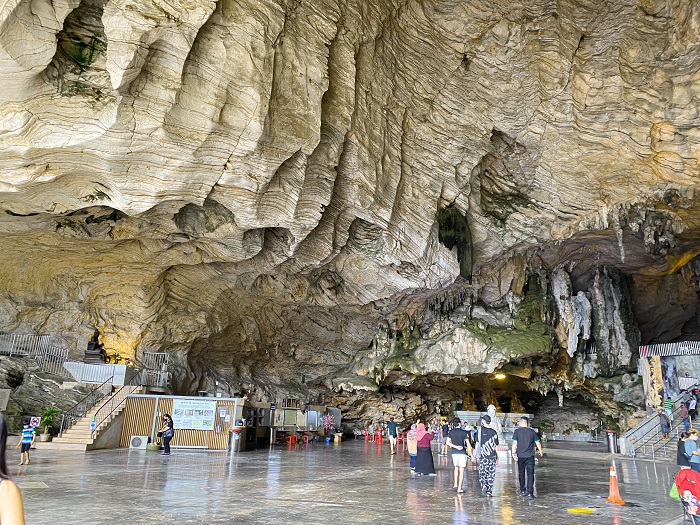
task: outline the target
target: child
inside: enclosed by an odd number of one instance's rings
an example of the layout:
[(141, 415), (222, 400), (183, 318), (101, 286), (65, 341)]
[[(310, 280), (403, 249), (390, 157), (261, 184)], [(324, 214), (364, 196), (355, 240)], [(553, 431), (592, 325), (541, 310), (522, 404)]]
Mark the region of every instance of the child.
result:
[(30, 449), (33, 445), (35, 440), (35, 432), (33, 426), (32, 428), (27, 420), (23, 423), (22, 436), (20, 441), (17, 446), (17, 448), (21, 448), (21, 461), (18, 465), (29, 464), (30, 460), (29, 453)]

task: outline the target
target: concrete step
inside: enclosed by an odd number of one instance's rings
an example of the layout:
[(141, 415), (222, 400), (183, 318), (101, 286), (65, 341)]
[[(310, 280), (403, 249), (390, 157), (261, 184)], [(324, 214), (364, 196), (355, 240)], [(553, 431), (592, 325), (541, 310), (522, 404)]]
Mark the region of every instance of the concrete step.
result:
[(68, 437), (63, 437), (58, 437), (54, 438), (52, 442), (57, 443), (82, 443), (89, 444), (95, 441), (89, 437), (80, 437), (76, 436)]
[(79, 443), (57, 443), (52, 441), (50, 442), (41, 442), (36, 444), (37, 450), (68, 451), (73, 452), (85, 452), (87, 449), (87, 445)]

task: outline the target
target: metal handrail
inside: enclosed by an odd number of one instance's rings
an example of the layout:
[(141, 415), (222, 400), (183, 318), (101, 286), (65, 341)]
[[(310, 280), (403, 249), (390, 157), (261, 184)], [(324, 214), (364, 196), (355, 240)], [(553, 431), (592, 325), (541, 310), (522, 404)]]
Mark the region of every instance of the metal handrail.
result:
[(143, 373), (137, 373), (123, 386), (118, 389), (97, 411), (94, 417), (95, 425), (92, 425), (91, 437), (94, 439), (96, 431), (100, 428), (101, 424), (108, 420), (117, 409), (118, 409), (129, 394), (133, 393), (134, 387), (142, 386)]
[[(645, 450), (646, 447), (651, 446), (652, 448), (652, 455), (654, 455), (657, 444), (662, 441), (659, 431), (659, 422), (656, 415), (644, 422), (651, 427), (641, 436), (630, 443), (630, 447), (636, 450)], [(681, 402), (672, 412), (673, 420), (678, 422), (675, 426), (672, 424), (669, 432), (680, 426), (682, 422), (676, 419), (676, 415), (680, 414), (682, 406), (682, 396), (679, 396), (674, 402), (674, 406), (679, 400)], [(666, 442), (662, 442), (662, 446), (665, 446)]]
[(112, 376), (94, 389), (71, 408), (63, 413), (59, 435), (60, 436), (72, 426), (77, 421), (81, 418), (104, 398), (111, 393), (113, 386), (113, 382), (114, 376)]

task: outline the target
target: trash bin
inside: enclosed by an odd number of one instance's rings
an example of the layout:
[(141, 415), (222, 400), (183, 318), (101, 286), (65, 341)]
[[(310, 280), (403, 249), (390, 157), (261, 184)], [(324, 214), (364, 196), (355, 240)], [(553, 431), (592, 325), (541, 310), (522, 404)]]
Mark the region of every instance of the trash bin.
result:
[(229, 447), (230, 452), (240, 452), (242, 444), (242, 429), (234, 428), (231, 432)]
[(613, 453), (617, 453), (618, 451), (617, 444), (616, 431), (608, 430), (606, 432), (607, 436), (608, 452)]

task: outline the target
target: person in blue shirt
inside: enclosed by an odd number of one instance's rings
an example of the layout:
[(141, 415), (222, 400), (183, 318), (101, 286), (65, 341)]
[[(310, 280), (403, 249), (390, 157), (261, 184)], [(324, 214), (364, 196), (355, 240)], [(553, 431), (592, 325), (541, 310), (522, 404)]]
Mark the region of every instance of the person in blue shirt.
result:
[(392, 416), (387, 427), (388, 431), (388, 435), (391, 448), (391, 453), (392, 455), (396, 454), (397, 432), (397, 424)]
[(22, 434), (20, 441), (17, 446), (17, 448), (21, 448), (21, 459), (19, 465), (29, 464), (30, 462), (29, 452), (31, 447), (34, 445), (35, 437), (35, 432), (34, 428), (30, 425), (28, 421), (25, 421), (23, 425)]

